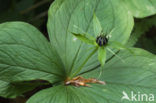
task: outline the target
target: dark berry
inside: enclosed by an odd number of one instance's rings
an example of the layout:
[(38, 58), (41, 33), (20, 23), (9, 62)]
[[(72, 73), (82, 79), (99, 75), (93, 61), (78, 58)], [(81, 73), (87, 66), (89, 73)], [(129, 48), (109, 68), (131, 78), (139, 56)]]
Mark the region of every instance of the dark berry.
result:
[(96, 39), (96, 43), (100, 46), (105, 46), (108, 42), (108, 38), (105, 36), (98, 36)]

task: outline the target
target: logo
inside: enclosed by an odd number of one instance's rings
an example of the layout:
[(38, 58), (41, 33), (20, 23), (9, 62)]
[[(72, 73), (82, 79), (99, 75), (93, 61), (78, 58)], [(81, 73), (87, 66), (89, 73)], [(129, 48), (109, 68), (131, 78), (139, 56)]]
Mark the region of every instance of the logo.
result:
[(143, 94), (140, 92), (136, 92), (138, 93), (131, 91), (129, 95), (124, 91), (122, 93), (123, 95), (121, 99), (121, 101), (125, 100), (130, 101), (137, 101), (146, 102), (150, 102), (154, 101), (154, 94), (149, 94), (143, 93)]

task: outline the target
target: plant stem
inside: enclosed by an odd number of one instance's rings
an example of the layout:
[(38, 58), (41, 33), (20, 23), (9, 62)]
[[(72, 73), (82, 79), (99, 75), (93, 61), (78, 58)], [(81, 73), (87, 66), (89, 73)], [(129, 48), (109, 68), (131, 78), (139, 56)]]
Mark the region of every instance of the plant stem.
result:
[(77, 70), (75, 73), (72, 73), (74, 74), (70, 77), (72, 78), (76, 76), (82, 69), (87, 62), (97, 50), (97, 48), (95, 48), (89, 55), (83, 63)]

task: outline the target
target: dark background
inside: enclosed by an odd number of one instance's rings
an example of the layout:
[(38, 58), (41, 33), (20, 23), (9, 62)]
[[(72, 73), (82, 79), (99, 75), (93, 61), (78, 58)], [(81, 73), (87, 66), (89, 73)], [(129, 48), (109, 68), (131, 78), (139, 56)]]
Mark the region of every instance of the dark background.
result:
[[(48, 9), (53, 0), (0, 0), (0, 23), (6, 22), (9, 21), (22, 21), (27, 22), (33, 25), (39, 29), (47, 38), (49, 40), (47, 31), (46, 27), (47, 21), (47, 15)], [(133, 31), (132, 34), (136, 40), (138, 40), (136, 44), (134, 45), (137, 47), (143, 48), (151, 52), (156, 54), (156, 16), (154, 15), (143, 19), (135, 19), (135, 26)], [(0, 98), (0, 103), (25, 103), (26, 100), (33, 94), (39, 90), (48, 87), (39, 87), (34, 90), (30, 92), (25, 94), (25, 98), (21, 97), (19, 97), (15, 99), (5, 99), (1, 97)], [(137, 35), (138, 39), (134, 36)]]
[(0, 23), (6, 22), (9, 21), (22, 21), (27, 22), (33, 25), (39, 29), (42, 33), (44, 33), (45, 36), (48, 37), (47, 34), (46, 26), (47, 20), (47, 15), (48, 9), (50, 5), (53, 1), (54, 0), (0, 0)]

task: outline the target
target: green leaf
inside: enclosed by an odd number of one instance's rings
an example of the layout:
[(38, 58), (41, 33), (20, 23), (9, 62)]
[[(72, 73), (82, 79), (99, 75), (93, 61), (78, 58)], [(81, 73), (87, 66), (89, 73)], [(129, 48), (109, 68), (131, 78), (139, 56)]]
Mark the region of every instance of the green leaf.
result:
[(37, 29), (30, 25), (26, 23), (20, 22), (10, 22), (6, 23), (0, 24), (0, 80), (3, 80), (7, 82), (13, 82), (24, 81), (40, 79), (43, 80), (47, 80), (51, 82), (55, 82), (63, 79), (65, 73), (64, 72), (63, 63), (62, 65), (61, 61), (53, 47), (52, 47), (46, 39)]
[(16, 98), (18, 96), (22, 96), (22, 94), (28, 91), (32, 90), (39, 85), (38, 83), (34, 84), (35, 83), (23, 83), (19, 84), (15, 83), (10, 83), (3, 81), (0, 80), (0, 96), (7, 98)]
[[(105, 30), (111, 31), (113, 28), (112, 38), (110, 38), (110, 42), (115, 40), (122, 43), (123, 45), (128, 40), (133, 26), (133, 18), (131, 14), (132, 13), (127, 12), (127, 10), (123, 3), (118, 0), (73, 0), (56, 0), (50, 7), (50, 8), (48, 12), (48, 31), (50, 39), (51, 44), (55, 44), (55, 48), (64, 64), (67, 75), (72, 75), (85, 61), (90, 55), (91, 52), (93, 51), (90, 49), (94, 47), (86, 44), (79, 41), (80, 40), (75, 40), (74, 36), (67, 31), (71, 31), (78, 34), (81, 32), (76, 28), (74, 26), (78, 27), (82, 29), (82, 31), (86, 32), (92, 36), (96, 37), (99, 34), (94, 34), (93, 21), (93, 14), (95, 13), (99, 20), (101, 24), (103, 31), (107, 31)], [(97, 53), (96, 53), (90, 57), (84, 66), (81, 72), (82, 72), (89, 69), (94, 67), (98, 64), (99, 64), (97, 56)], [(109, 57), (113, 55), (108, 56)]]
[(93, 45), (95, 44), (95, 41), (93, 40), (91, 40), (84, 35), (82, 34), (71, 33), (76, 37), (75, 40), (78, 39), (85, 43)]
[[(119, 52), (119, 54), (118, 55), (122, 57), (126, 62), (127, 63), (124, 63), (118, 60), (118, 58), (114, 57), (111, 61), (107, 62), (102, 70), (103, 70), (103, 72), (100, 78), (100, 80), (106, 81), (106, 85), (93, 84), (91, 87), (81, 87), (65, 86), (61, 85), (46, 89), (41, 91), (37, 93), (28, 100), (27, 103), (56, 103), (135, 103), (135, 100), (134, 102), (126, 100), (121, 100), (123, 96), (123, 92), (127, 93), (127, 94), (131, 100), (131, 94), (132, 92), (137, 95), (142, 94), (147, 94), (148, 97), (152, 97), (149, 94), (156, 95), (156, 84), (155, 80), (156, 76), (156, 68), (155, 70), (156, 62), (156, 56), (153, 55), (148, 52), (141, 49), (132, 48), (135, 54), (132, 54), (126, 51)], [(99, 74), (100, 69), (99, 68), (87, 73), (81, 75), (87, 78), (97, 78)], [(140, 101), (140, 103), (148, 103), (151, 101), (146, 101), (145, 102), (146, 98), (144, 98), (144, 101)], [(138, 97), (137, 99), (136, 103), (137, 101), (138, 103)]]
[(154, 0), (122, 0), (125, 4), (129, 10), (131, 12), (132, 12), (133, 15), (138, 18), (141, 18), (149, 16), (156, 14), (156, 1)]
[(108, 46), (121, 50), (122, 49), (127, 49), (125, 48), (127, 47), (122, 44), (118, 42), (114, 41), (109, 41)]
[(130, 51), (132, 50), (127, 47), (125, 46), (127, 45), (124, 45), (118, 42), (114, 41), (109, 41), (108, 46), (109, 47), (114, 48), (118, 50), (127, 50), (132, 53), (134, 52), (132, 51)]
[(106, 59), (106, 52), (105, 48), (101, 47), (99, 47), (98, 50), (98, 60), (99, 60), (102, 67), (104, 66)]
[(99, 35), (102, 31), (102, 28), (100, 22), (96, 16), (96, 14), (94, 14), (93, 19), (93, 21), (94, 33), (95, 34)]
[[(105, 100), (106, 95), (104, 91), (106, 89), (104, 89), (105, 87), (104, 86), (100, 85), (93, 85), (93, 87), (89, 88), (88, 87), (84, 87), (76, 88), (72, 86), (58, 86), (44, 90), (41, 91), (30, 98), (27, 102), (28, 103), (57, 103), (55, 102), (60, 103), (105, 103), (109, 100)], [(61, 94), (61, 98), (59, 97)], [(101, 88), (103, 87), (103, 89)]]
[[(118, 53), (118, 55), (126, 62), (124, 63), (121, 61), (116, 57), (107, 62), (102, 70), (103, 70), (103, 72), (100, 78), (100, 80), (102, 80), (106, 82), (106, 86), (100, 87), (101, 91), (102, 92), (103, 92), (102, 96), (107, 95), (104, 99), (103, 97), (104, 100), (109, 100), (110, 103), (122, 103), (121, 100), (122, 96), (123, 96), (122, 92), (124, 91), (130, 96), (132, 91), (136, 94), (140, 93), (149, 95), (150, 94), (156, 95), (156, 90), (155, 92), (156, 86), (156, 80), (155, 82), (156, 75), (156, 68), (155, 70), (156, 62), (156, 56), (144, 50), (135, 48), (130, 49), (134, 52), (133, 54), (129, 52), (124, 50)], [(97, 78), (99, 74), (100, 70), (100, 68), (101, 67), (97, 68), (92, 71), (82, 75), (83, 76), (87, 78)], [(143, 102), (139, 102), (142, 103), (148, 103), (145, 101)], [(96, 89), (99, 89), (99, 87), (96, 87)], [(132, 103), (127, 101), (126, 103)]]

